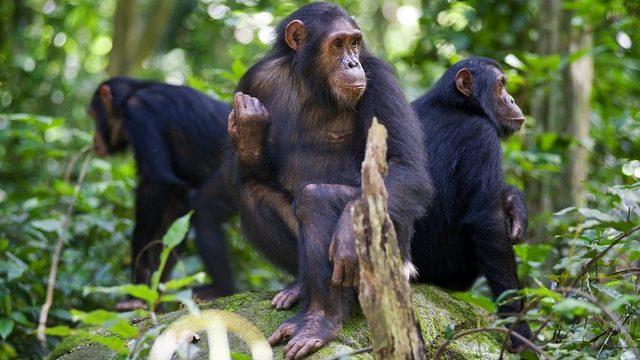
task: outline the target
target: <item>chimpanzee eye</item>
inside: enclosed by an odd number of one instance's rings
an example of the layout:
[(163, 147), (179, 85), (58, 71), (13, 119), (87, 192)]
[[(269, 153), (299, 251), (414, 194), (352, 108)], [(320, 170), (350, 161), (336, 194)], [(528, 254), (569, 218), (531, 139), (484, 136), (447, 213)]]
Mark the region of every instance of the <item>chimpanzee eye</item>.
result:
[(340, 39), (336, 40), (335, 39), (333, 46), (334, 44), (334, 47), (339, 49), (343, 47), (343, 41)]
[(361, 41), (358, 39), (356, 39), (352, 42), (351, 47), (354, 49), (358, 49), (360, 46)]

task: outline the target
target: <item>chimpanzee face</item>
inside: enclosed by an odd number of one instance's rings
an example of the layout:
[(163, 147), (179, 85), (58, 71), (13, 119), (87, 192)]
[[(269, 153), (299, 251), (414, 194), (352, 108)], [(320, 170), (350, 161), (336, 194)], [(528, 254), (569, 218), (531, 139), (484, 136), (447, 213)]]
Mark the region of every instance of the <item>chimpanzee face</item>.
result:
[(511, 133), (519, 130), (524, 123), (525, 119), (523, 113), (511, 95), (507, 92), (506, 87), (507, 79), (505, 74), (497, 68), (492, 67), (495, 80), (493, 85), (494, 99), (494, 103), (495, 107), (494, 112), (498, 122)]
[(521, 128), (525, 120), (523, 113), (511, 95), (509, 95), (506, 89), (506, 85), (507, 79), (504, 73), (496, 66), (477, 66), (474, 73), (468, 68), (463, 68), (458, 71), (455, 77), (455, 84), (459, 92), (471, 100), (474, 100), (482, 110), (500, 129), (499, 136), (508, 136)]
[(343, 19), (339, 19), (334, 25), (333, 29), (326, 37), (321, 46), (322, 57), (326, 62), (327, 79), (334, 95), (339, 101), (347, 105), (355, 105), (364, 93), (366, 86), (366, 75), (359, 61), (362, 44), (362, 35), (359, 29), (354, 28), (350, 23)]
[(103, 132), (100, 126), (101, 119), (99, 119), (98, 115), (96, 110), (91, 107), (86, 112), (94, 119), (95, 125), (93, 139), (93, 147), (95, 154), (99, 157), (105, 157), (109, 155), (108, 145), (101, 133), (105, 133)]
[[(365, 72), (360, 62), (360, 56), (362, 49), (362, 32), (346, 19), (338, 18), (331, 26), (329, 31), (320, 42), (317, 55), (317, 62), (320, 72), (325, 78), (333, 96), (338, 103), (350, 107), (354, 107), (363, 95), (367, 84)], [(286, 27), (285, 39), (290, 47), (297, 51), (307, 38), (307, 30), (301, 20), (294, 20)]]
[(88, 112), (95, 122), (95, 127), (93, 141), (93, 147), (95, 152), (98, 157), (104, 157), (125, 149), (128, 143), (124, 130), (122, 117), (116, 114), (113, 103), (114, 103), (113, 96), (111, 89), (107, 84), (102, 84), (95, 93)]

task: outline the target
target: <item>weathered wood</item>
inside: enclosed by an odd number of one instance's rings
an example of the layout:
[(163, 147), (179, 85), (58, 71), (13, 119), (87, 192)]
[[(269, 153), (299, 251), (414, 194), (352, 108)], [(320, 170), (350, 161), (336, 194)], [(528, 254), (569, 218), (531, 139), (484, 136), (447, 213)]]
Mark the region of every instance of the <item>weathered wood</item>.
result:
[(387, 130), (375, 118), (369, 130), (365, 158), (362, 167), (362, 198), (355, 203), (353, 218), (357, 252), (360, 266), (359, 301), (371, 331), (375, 359), (425, 359), (424, 345), (411, 304), (411, 288), (402, 271), (403, 265), (393, 224), (388, 213), (388, 196), (383, 178), (388, 170), (386, 159), (387, 145), (386, 146)]

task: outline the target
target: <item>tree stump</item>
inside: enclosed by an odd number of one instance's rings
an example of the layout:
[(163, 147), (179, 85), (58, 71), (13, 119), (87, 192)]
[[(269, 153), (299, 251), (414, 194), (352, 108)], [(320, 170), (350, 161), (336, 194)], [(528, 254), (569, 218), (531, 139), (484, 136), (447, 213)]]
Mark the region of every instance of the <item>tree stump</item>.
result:
[(387, 173), (388, 168), (386, 160), (387, 147), (386, 143), (387, 129), (374, 118), (368, 136), (365, 157), (361, 172), (362, 198), (357, 201), (353, 209), (353, 221), (360, 270), (359, 301), (371, 331), (374, 355), (376, 359), (424, 359), (425, 355), (423, 339), (420, 334), (411, 304), (411, 288), (403, 273), (403, 263), (401, 259), (395, 229), (388, 213), (388, 196), (383, 178)]

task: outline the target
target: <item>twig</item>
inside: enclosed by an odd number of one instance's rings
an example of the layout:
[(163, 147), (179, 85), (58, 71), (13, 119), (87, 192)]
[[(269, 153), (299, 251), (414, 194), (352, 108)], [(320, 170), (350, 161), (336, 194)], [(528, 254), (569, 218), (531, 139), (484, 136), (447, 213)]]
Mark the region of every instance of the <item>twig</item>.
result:
[[(591, 266), (605, 255), (609, 251), (622, 240), (636, 232), (640, 230), (640, 227), (636, 227), (627, 232), (621, 233), (616, 237), (610, 245), (584, 265), (578, 275), (574, 279), (568, 287), (569, 288), (573, 288), (587, 272)], [(537, 337), (550, 322), (550, 319), (546, 319), (540, 326), (533, 337)], [(615, 272), (610, 275), (616, 274)]]
[(640, 226), (634, 228), (627, 232), (624, 232), (620, 234), (613, 240), (611, 244), (597, 255), (589, 260), (582, 268), (580, 272), (568, 286), (570, 288), (574, 288), (575, 286), (585, 274), (586, 274), (590, 267), (600, 259), (609, 251), (622, 240), (627, 237), (640, 230)]
[(47, 354), (46, 333), (46, 325), (50, 308), (52, 304), (55, 285), (58, 270), (58, 266), (66, 232), (71, 223), (71, 218), (82, 185), (89, 166), (92, 155), (88, 155), (83, 162), (74, 190), (74, 192), (66, 212), (64, 220), (58, 232), (58, 236), (52, 257), (45, 301), (41, 308), (37, 332), (37, 337), (40, 342), (43, 356)]
[(558, 292), (565, 293), (573, 293), (588, 300), (590, 302), (599, 307), (603, 312), (606, 315), (613, 321), (616, 327), (616, 330), (620, 332), (625, 339), (625, 340), (632, 350), (636, 358), (636, 359), (640, 359), (640, 354), (638, 351), (636, 343), (633, 339), (629, 334), (624, 324), (617, 315), (612, 312), (601, 303), (595, 297), (588, 293), (579, 289), (573, 288), (562, 287), (557, 289)]
[(536, 345), (528, 339), (516, 332), (510, 332), (510, 330), (504, 327), (492, 327), (490, 328), (479, 328), (471, 329), (457, 333), (452, 339), (446, 341), (439, 347), (434, 355), (434, 359), (439, 359), (442, 351), (452, 342), (465, 336), (481, 332), (501, 332), (506, 334), (510, 334), (518, 339), (524, 343), (528, 347), (548, 360), (552, 359), (549, 355)]

